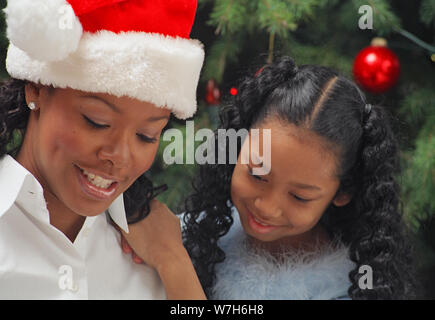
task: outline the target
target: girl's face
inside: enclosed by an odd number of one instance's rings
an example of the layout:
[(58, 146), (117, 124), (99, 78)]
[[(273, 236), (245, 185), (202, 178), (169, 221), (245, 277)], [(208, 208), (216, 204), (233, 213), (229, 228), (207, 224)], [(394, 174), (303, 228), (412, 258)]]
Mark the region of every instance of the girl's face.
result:
[[(258, 240), (267, 242), (297, 239), (302, 239), (309, 235), (318, 222), (326, 208), (333, 202), (338, 206), (346, 204), (349, 200), (345, 195), (336, 196), (339, 185), (339, 181), (336, 175), (336, 159), (332, 152), (327, 150), (319, 137), (308, 131), (289, 124), (284, 126), (279, 120), (269, 119), (257, 127), (260, 131), (259, 140), (260, 146), (259, 150), (264, 150), (263, 146), (262, 129), (271, 129), (271, 158), (270, 171), (267, 175), (257, 176), (252, 174), (253, 168), (262, 164), (254, 165), (251, 156), (248, 164), (242, 164), (240, 155), (233, 173), (231, 188), (232, 201), (238, 210), (242, 226), (247, 234)], [(267, 159), (259, 152), (256, 158)], [(249, 139), (245, 139), (242, 149), (246, 147)], [(255, 156), (255, 150), (250, 154)]]
[(24, 143), (19, 156), (43, 186), (44, 190), (74, 212), (83, 216), (92, 216), (104, 212), (118, 195), (126, 190), (136, 179), (151, 167), (159, 144), (159, 137), (169, 118), (170, 111), (150, 104), (126, 97), (119, 98), (106, 94), (89, 93), (70, 89), (50, 89), (46, 87), (26, 85), (26, 102), (34, 101), (38, 109), (31, 112), (26, 138), (30, 139), (28, 144)]

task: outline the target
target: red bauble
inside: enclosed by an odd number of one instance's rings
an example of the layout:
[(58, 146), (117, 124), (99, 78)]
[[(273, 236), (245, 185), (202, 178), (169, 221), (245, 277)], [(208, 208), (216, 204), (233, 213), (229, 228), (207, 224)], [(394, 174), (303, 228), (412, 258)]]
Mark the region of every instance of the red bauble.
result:
[(220, 101), (221, 93), (215, 80), (213, 79), (209, 79), (206, 86), (205, 100), (208, 105), (216, 105), (220, 104)]
[(395, 85), (400, 75), (400, 64), (398, 58), (393, 51), (389, 49), (385, 46), (386, 42), (379, 42), (379, 38), (377, 43), (373, 40), (371, 46), (365, 48), (359, 52), (355, 59), (353, 67), (353, 73), (355, 81), (365, 89), (370, 92), (375, 93), (381, 93), (385, 92)]

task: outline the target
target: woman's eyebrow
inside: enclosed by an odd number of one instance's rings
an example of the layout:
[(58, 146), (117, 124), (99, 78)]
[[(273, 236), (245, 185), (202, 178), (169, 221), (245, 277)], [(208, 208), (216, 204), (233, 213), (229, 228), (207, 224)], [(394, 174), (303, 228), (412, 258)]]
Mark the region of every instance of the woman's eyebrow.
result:
[(169, 120), (169, 117), (171, 116), (158, 116), (154, 117), (151, 117), (146, 120), (149, 121), (154, 122), (156, 121), (165, 120)]
[(120, 110), (114, 105), (103, 98), (98, 96), (92, 95), (86, 95), (84, 96), (80, 96), (83, 98), (89, 98), (98, 100), (102, 102), (112, 109), (114, 111), (118, 113), (120, 113)]
[[(98, 100), (102, 102), (112, 109), (114, 111), (118, 113), (121, 113), (118, 107), (101, 97), (92, 95), (86, 95), (84, 96), (80, 96), (83, 98), (89, 98)], [(170, 116), (169, 115), (167, 116), (161, 116), (151, 117), (147, 119), (147, 121), (152, 122), (154, 122), (162, 120), (169, 120)]]

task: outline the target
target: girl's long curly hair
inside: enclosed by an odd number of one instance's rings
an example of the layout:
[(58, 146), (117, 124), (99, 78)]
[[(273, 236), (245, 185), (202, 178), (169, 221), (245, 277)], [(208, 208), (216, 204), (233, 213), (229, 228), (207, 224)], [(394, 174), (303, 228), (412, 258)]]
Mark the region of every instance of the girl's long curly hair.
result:
[[(320, 222), (332, 237), (336, 238), (349, 247), (349, 254), (356, 267), (349, 274), (351, 285), (347, 293), (353, 299), (404, 299), (414, 297), (415, 282), (411, 248), (399, 204), (399, 188), (394, 177), (399, 173), (398, 148), (385, 110), (379, 106), (367, 107), (365, 96), (354, 83), (326, 67), (310, 65), (296, 66), (291, 58), (283, 57), (278, 61), (265, 67), (253, 77), (246, 78), (239, 87), (237, 96), (221, 109), (219, 129), (248, 129), (272, 116), (288, 123), (307, 128), (326, 140), (330, 149), (338, 159), (339, 191), (353, 195), (350, 203), (343, 207), (337, 207), (331, 204), (324, 213)], [(231, 180), (234, 164), (208, 164), (203, 166), (193, 183), (194, 193), (186, 199), (183, 234), (186, 247), (193, 261), (204, 289), (210, 295), (215, 276), (215, 265), (225, 260), (225, 254), (218, 245), (219, 238), (226, 234), (232, 225), (231, 209), (232, 205), (230, 193)], [(358, 269), (363, 265), (369, 265), (373, 271), (373, 288), (364, 290), (358, 285), (361, 275)], [(219, 145), (215, 131), (215, 146)], [(240, 152), (241, 142), (236, 150)]]
[[(15, 79), (8, 79), (0, 85), (0, 159), (7, 153), (14, 157), (17, 156), (21, 147), (22, 140), (25, 134), (30, 112), (25, 99), (25, 90), (26, 81)], [(139, 221), (147, 216), (150, 210), (149, 203), (156, 195), (166, 188), (165, 185), (154, 188), (152, 183), (144, 173), (130, 187), (124, 194), (124, 201), (127, 218), (128, 223), (134, 223)]]

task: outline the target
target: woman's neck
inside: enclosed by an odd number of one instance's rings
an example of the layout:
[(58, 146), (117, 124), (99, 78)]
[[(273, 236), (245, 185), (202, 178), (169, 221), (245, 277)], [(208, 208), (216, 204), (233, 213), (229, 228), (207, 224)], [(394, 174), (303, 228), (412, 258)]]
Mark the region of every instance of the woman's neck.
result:
[(55, 195), (45, 189), (44, 190), (44, 197), (46, 201), (48, 210), (50, 215), (50, 224), (62, 232), (73, 243), (82, 227), (85, 221), (86, 217), (77, 214), (65, 206)]
[(42, 186), (49, 214), (50, 224), (62, 232), (73, 243), (84, 223), (86, 218), (77, 214), (65, 206), (49, 189), (44, 177), (40, 174), (34, 161), (31, 150), (31, 139), (26, 136), (19, 152), (15, 159), (34, 176)]

